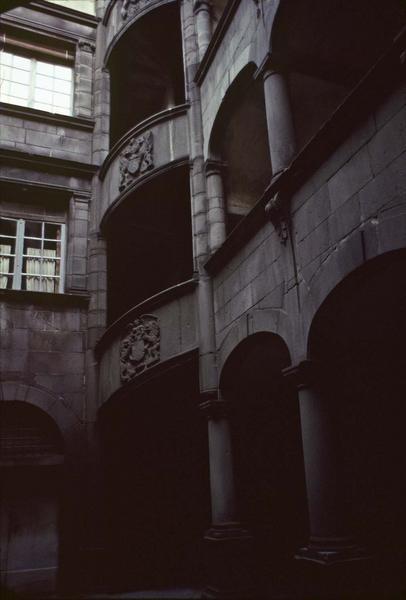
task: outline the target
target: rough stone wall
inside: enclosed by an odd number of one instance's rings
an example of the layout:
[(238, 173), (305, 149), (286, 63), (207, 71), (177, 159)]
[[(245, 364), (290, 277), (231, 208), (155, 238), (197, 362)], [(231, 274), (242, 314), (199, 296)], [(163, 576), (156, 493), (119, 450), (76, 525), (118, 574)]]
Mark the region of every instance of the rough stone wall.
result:
[(0, 369), (3, 380), (21, 381), (27, 384), (40, 386), (59, 396), (57, 401), (74, 414), (76, 420), (80, 422), (84, 393), (84, 353), (86, 318), (86, 311), (82, 308), (73, 308), (57, 307), (27, 299), (27, 303), (18, 302), (11, 299), (0, 303), (0, 321), (2, 330), (0, 338)]
[(306, 336), (312, 317), (328, 293), (348, 274), (367, 260), (384, 252), (406, 246), (406, 86), (398, 89), (352, 133), (294, 195), (291, 202), (293, 250), (290, 243), (283, 245), (272, 225), (266, 224), (220, 272), (214, 279), (217, 343), (219, 347), (235, 324), (252, 309), (277, 309), (288, 315), (282, 332), (294, 357), (300, 358), (306, 355)]
[(83, 131), (67, 126), (43, 122), (40, 117), (36, 120), (20, 118), (16, 116), (10, 116), (2, 114), (0, 118), (1, 137), (0, 148), (8, 148), (39, 155), (76, 161), (87, 163), (91, 163), (92, 136), (91, 132)]

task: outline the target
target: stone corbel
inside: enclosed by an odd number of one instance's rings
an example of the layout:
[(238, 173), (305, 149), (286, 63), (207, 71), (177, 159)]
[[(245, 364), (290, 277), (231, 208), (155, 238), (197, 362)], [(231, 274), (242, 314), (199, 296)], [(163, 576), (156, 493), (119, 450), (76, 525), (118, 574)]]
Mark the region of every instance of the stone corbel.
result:
[(95, 51), (95, 45), (94, 43), (87, 40), (79, 40), (78, 45), (79, 49), (84, 52), (92, 53), (92, 55)]
[(289, 237), (290, 221), (289, 209), (287, 199), (282, 193), (281, 191), (278, 191), (265, 206), (265, 212), (268, 218), (274, 226), (282, 244), (285, 246)]

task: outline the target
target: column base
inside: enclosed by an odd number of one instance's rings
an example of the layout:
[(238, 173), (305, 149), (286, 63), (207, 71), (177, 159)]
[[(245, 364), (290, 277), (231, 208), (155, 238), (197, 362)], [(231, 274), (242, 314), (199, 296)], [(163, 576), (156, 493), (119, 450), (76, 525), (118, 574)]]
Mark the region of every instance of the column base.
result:
[(344, 562), (353, 561), (366, 560), (371, 558), (364, 548), (358, 545), (349, 538), (311, 538), (308, 545), (298, 550), (295, 556), (296, 559), (310, 561), (326, 566), (339, 564)]
[(252, 597), (253, 585), (252, 536), (237, 522), (214, 524), (206, 533), (203, 539), (206, 541), (208, 572), (208, 581), (202, 597), (207, 598), (216, 598), (223, 599), (247, 597)]

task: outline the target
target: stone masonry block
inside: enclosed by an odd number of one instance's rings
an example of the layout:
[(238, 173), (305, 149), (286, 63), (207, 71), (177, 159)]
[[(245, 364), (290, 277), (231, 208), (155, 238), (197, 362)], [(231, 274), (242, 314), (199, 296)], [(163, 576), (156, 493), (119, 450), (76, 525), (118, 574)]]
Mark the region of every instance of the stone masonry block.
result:
[(347, 201), (351, 196), (357, 192), (372, 179), (372, 172), (367, 149), (363, 148), (355, 155), (329, 180), (328, 185), (331, 207), (333, 211)]
[(5, 125), (1, 124), (1, 135), (0, 144), (3, 140), (7, 141), (18, 142), (25, 142), (25, 132), (23, 127), (18, 127), (9, 125)]
[(368, 149), (370, 156), (371, 165), (374, 173), (378, 173), (406, 150), (406, 105), (381, 128), (368, 145)]

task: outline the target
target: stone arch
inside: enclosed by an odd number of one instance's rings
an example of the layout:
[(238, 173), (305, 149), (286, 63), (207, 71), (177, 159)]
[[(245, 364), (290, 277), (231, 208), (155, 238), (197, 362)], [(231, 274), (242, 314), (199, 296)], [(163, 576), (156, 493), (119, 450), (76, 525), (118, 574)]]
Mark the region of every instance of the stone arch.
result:
[(304, 296), (302, 315), (303, 339), (308, 339), (310, 326), (317, 311), (329, 294), (344, 278), (357, 269), (372, 260), (388, 253), (404, 249), (406, 245), (406, 210), (404, 205), (397, 205), (379, 214), (365, 223), (363, 227), (337, 245), (323, 263), (311, 283)]
[(404, 25), (405, 11), (400, 0), (390, 0), (384, 3), (380, 0), (360, 0), (355, 4), (350, 0), (310, 0), (306, 3), (281, 0), (272, 27), (269, 41), (273, 60), (286, 71), (298, 149), (304, 146), (336, 109), (346, 96), (391, 44)]
[(227, 220), (227, 230), (231, 231), (238, 222), (261, 197), (271, 178), (271, 165), (267, 129), (264, 92), (262, 79), (253, 77), (257, 67), (253, 61), (246, 63), (239, 69), (224, 94), (211, 130), (208, 149), (209, 160), (221, 161), (222, 167), (222, 174)]
[(253, 309), (242, 315), (228, 331), (222, 340), (218, 348), (217, 359), (219, 372), (221, 372), (225, 364), (232, 353), (248, 336), (258, 333), (268, 333), (280, 336), (282, 340), (289, 340), (290, 326), (287, 313), (282, 309)]
[(71, 432), (79, 427), (80, 423), (79, 419), (74, 413), (66, 404), (63, 397), (41, 386), (34, 385), (19, 381), (9, 381), (3, 381), (0, 385), (0, 401), (24, 402), (36, 406), (49, 416), (53, 420), (63, 436), (66, 446), (68, 446)]
[(282, 371), (290, 365), (291, 359), (287, 345), (280, 335), (267, 331), (259, 331), (243, 338), (228, 355), (221, 371), (219, 384), (221, 396), (230, 406), (230, 415), (235, 473), (237, 503), (242, 521), (253, 535), (253, 553), (257, 570), (256, 575), (266, 586), (271, 564), (274, 570), (283, 573), (287, 559), (301, 542), (306, 527), (305, 502), (298, 408), (294, 393), (286, 386)]
[[(308, 334), (308, 355), (319, 367), (317, 381), (321, 396), (333, 415), (334, 429), (338, 439), (342, 477), (340, 493), (350, 527), (361, 545), (378, 553), (384, 575), (387, 560), (396, 562), (406, 531), (406, 520), (403, 509), (406, 498), (406, 487), (402, 474), (406, 467), (406, 461), (403, 445), (406, 410), (404, 399), (406, 393), (404, 340), (406, 336), (406, 317), (404, 309), (406, 298), (403, 276), (406, 266), (406, 246), (383, 253), (379, 253), (353, 270), (332, 287), (315, 312)], [(394, 234), (390, 245), (396, 246)]]
[[(110, 71), (110, 129), (111, 145), (113, 145), (135, 126), (155, 114), (167, 109), (184, 103), (185, 97), (180, 16), (177, 3), (171, 1), (160, 3), (157, 10), (150, 10), (141, 16), (135, 18), (116, 35), (107, 52), (104, 66)], [(171, 48), (171, 52), (165, 52), (165, 48)]]

